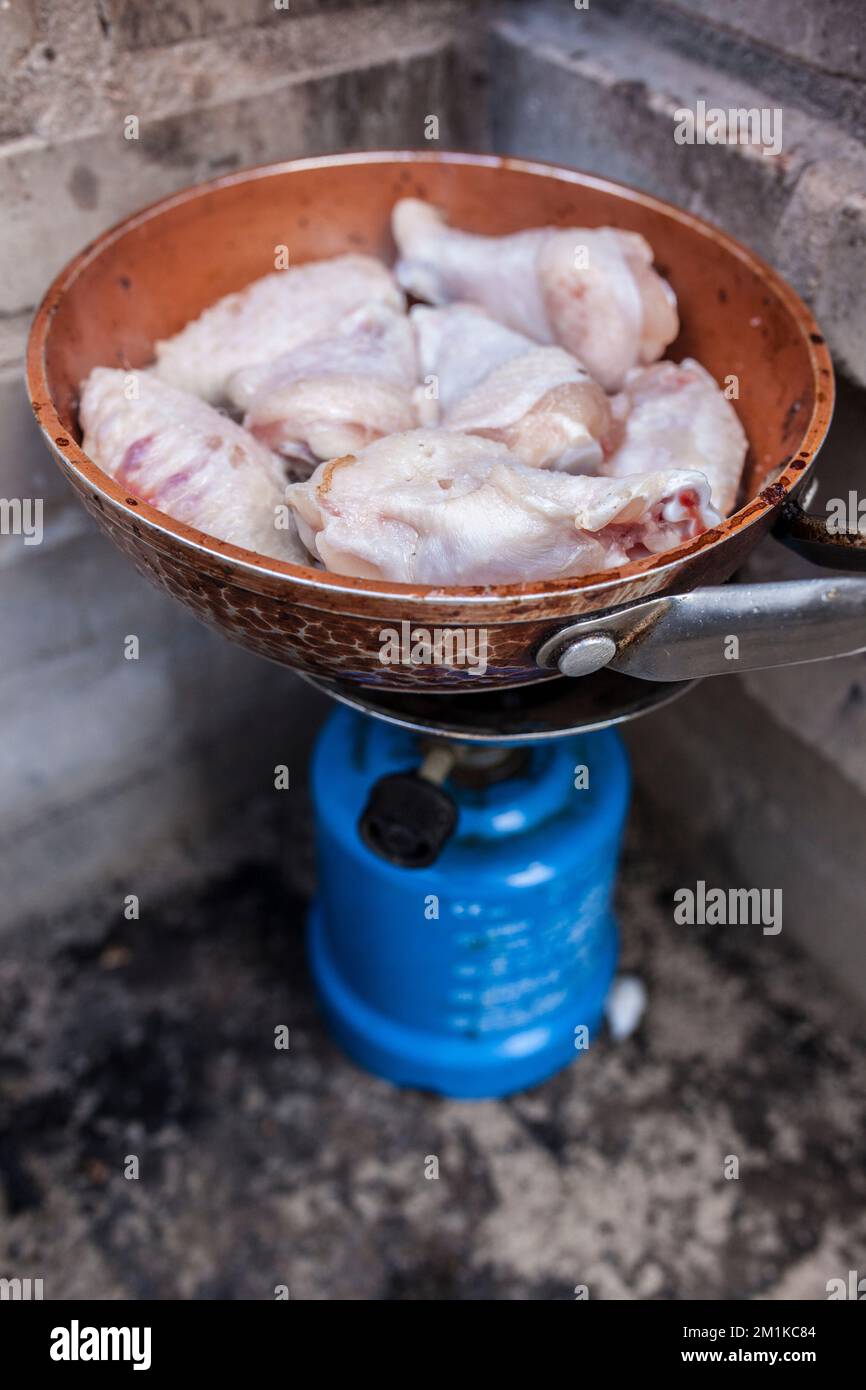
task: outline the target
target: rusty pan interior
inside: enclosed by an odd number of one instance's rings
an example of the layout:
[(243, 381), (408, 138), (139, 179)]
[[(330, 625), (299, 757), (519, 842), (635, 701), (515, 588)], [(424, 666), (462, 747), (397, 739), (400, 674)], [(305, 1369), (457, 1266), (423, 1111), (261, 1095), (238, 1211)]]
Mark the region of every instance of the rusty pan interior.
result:
[[(592, 611), (653, 592), (726, 578), (768, 525), (786, 495), (801, 486), (828, 426), (832, 408), (832, 368), (824, 342), (803, 303), (776, 273), (725, 233), (648, 195), (573, 171), (492, 156), (391, 152), (330, 156), (242, 172), (166, 199), (105, 233), (66, 267), (51, 286), (33, 324), (27, 369), (34, 409), (54, 454), (100, 524), (154, 578), (196, 609), (195, 574), (335, 614), (413, 615), (419, 605), (434, 605), (437, 617), (459, 619), (466, 605), (495, 623)], [(611, 225), (643, 233), (654, 248), (657, 265), (678, 296), (683, 329), (668, 355), (697, 357), (719, 381), (738, 378), (737, 409), (751, 443), (741, 509), (712, 531), (669, 552), (599, 576), (483, 589), (440, 589), (349, 579), (260, 557), (210, 538), (128, 496), (82, 453), (77, 415), (78, 385), (95, 365), (138, 367), (152, 360), (154, 340), (173, 334), (214, 300), (273, 270), (276, 247), (287, 246), (293, 264), (356, 249), (393, 261), (389, 219), (394, 202), (406, 194), (428, 199), (443, 208), (451, 223), (471, 231), (501, 234), (537, 225)], [(265, 654), (303, 666), (295, 653), (247, 639), (210, 607), (199, 605), (200, 616)], [(311, 658), (305, 668), (321, 670), (322, 662)]]

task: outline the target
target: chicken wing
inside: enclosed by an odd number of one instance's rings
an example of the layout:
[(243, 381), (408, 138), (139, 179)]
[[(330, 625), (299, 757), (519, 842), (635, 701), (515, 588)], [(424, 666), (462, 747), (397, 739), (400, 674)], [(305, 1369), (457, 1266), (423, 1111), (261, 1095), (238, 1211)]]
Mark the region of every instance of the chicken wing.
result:
[(285, 482), (279, 460), (241, 427), (202, 400), (174, 388), (147, 371), (127, 372), (118, 369), (94, 368), (83, 387), (80, 408), (84, 451), (130, 493), (169, 515), (211, 535), (257, 553), (304, 565), (311, 563), (297, 537), (291, 513), (286, 509)]
[(614, 438), (619, 443), (601, 469), (607, 476), (619, 478), (666, 469), (688, 469), (702, 472), (710, 484), (713, 505), (724, 517), (735, 504), (748, 445), (746, 435), (734, 408), (707, 371), (694, 359), (686, 359), (680, 364), (667, 361), (628, 374), (623, 392), (614, 401)]
[(238, 407), (246, 407), (245, 426), (263, 443), (292, 461), (296, 473), (307, 476), (317, 462), (359, 449), (381, 436), (411, 429), (416, 423), (413, 397), (418, 375), (414, 335), (407, 316), (383, 303), (373, 303), (351, 313), (330, 334), (296, 348), (271, 365), (243, 369), (229, 380), (229, 396)]
[(371, 301), (402, 308), (405, 303), (390, 271), (380, 261), (364, 255), (348, 254), (275, 272), (216, 302), (175, 336), (156, 343), (156, 374), (172, 384), (214, 402), (224, 399), (228, 380), (239, 369), (270, 362), (296, 347), (328, 333), (348, 313)]
[(421, 422), (505, 442), (516, 459), (527, 466), (576, 471), (594, 467), (602, 461), (601, 439), (611, 427), (611, 411), (607, 396), (569, 353), (559, 347), (538, 347), (532, 340), (506, 327), (475, 306), (462, 304), (444, 308), (415, 307), (410, 314), (417, 335), (421, 376), (438, 388), (438, 399), (427, 401), (428, 386), (419, 388)]
[(579, 229), (542, 228), (500, 237), (480, 236), (449, 228), (435, 208), (416, 199), (403, 199), (394, 207), (393, 229), (400, 256), (395, 272), (401, 285), (420, 298), (437, 305), (464, 300), (478, 304), (508, 326), (543, 344), (559, 344), (571, 352), (607, 391), (619, 390), (628, 369), (655, 361), (676, 336), (679, 327), (674, 292), (652, 267), (652, 249), (641, 235), (611, 228)]
[(504, 444), (480, 437), (439, 430), (416, 430), (375, 442), (356, 456), (350, 455), (320, 465), (309, 480), (289, 486), (286, 498), (296, 514), (301, 541), (334, 572), (366, 578), (438, 585), (516, 583), (596, 573), (640, 557), (665, 550), (697, 534), (718, 519), (708, 504), (709, 488), (701, 474), (680, 471), (652, 474), (621, 481), (528, 468), (515, 461)]

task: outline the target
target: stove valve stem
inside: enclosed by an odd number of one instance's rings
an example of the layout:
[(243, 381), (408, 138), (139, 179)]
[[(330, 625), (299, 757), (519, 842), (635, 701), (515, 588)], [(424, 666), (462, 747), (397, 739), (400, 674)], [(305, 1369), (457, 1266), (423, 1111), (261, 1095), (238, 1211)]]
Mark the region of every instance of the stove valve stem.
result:
[(432, 744), (417, 772), (391, 773), (379, 779), (373, 786), (359, 821), (359, 830), (364, 843), (381, 857), (398, 866), (406, 868), (424, 868), (435, 862), (456, 827), (458, 813), (454, 802), (440, 785), (447, 779), (457, 760), (457, 747), (447, 743)]

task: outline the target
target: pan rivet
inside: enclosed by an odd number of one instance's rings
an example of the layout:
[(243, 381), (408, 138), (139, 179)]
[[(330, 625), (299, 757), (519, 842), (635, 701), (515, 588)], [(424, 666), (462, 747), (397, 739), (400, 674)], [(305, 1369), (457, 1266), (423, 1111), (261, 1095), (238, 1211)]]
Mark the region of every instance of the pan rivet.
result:
[(560, 673), (565, 676), (574, 677), (590, 674), (606, 666), (616, 654), (617, 648), (613, 638), (602, 633), (588, 635), (569, 644), (558, 658), (557, 663)]

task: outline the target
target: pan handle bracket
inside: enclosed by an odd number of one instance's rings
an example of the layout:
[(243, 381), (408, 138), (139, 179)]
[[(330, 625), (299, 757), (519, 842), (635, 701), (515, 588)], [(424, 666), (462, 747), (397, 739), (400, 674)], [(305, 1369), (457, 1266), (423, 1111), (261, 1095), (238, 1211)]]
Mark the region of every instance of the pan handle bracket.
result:
[(583, 675), (606, 666), (620, 673), (650, 681), (680, 681), (829, 659), (866, 652), (866, 579), (820, 579), (760, 584), (731, 584), (651, 599), (570, 624), (548, 637), (535, 654), (539, 666), (569, 676)]

